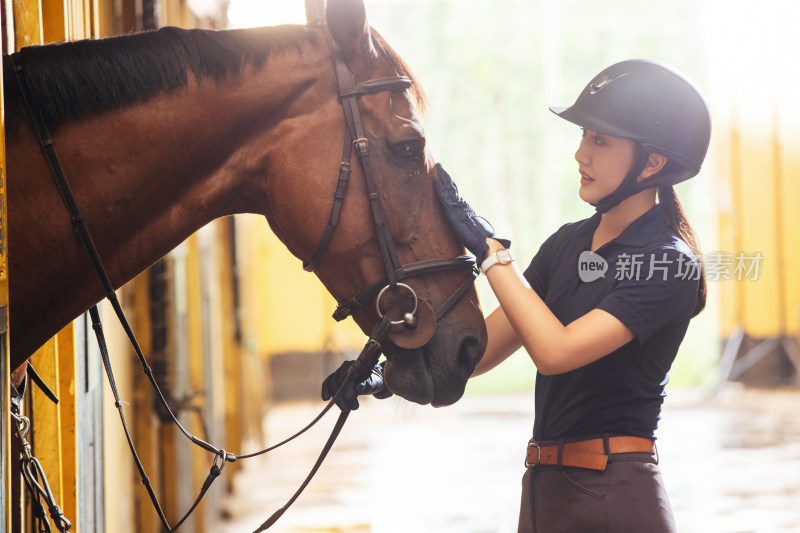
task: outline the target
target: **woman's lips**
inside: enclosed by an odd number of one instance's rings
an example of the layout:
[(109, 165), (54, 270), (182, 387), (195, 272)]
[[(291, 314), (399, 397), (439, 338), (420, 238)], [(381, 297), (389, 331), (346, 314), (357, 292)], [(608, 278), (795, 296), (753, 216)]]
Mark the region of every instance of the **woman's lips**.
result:
[(594, 181), (594, 179), (590, 177), (590, 176), (583, 172), (580, 172), (581, 179), (580, 180), (581, 185), (587, 185), (592, 182)]

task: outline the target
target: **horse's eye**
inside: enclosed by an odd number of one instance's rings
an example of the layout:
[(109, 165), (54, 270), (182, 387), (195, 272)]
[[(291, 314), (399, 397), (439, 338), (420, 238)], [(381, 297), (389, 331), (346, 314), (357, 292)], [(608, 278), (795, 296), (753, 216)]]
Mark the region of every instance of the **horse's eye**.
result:
[(418, 141), (405, 141), (394, 144), (391, 148), (393, 155), (403, 162), (412, 162), (419, 161), (422, 156), (422, 143)]

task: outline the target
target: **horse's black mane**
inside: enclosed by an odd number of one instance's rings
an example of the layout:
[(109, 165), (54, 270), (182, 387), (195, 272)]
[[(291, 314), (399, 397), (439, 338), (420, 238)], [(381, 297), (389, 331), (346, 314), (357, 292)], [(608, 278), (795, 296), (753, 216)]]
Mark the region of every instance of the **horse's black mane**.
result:
[[(304, 41), (314, 40), (314, 34), (305, 26), (288, 25), (269, 28), (217, 31), (168, 27), (154, 31), (96, 40), (87, 40), (24, 48), (13, 56), (15, 63), (22, 67), (23, 77), (31, 103), (49, 125), (54, 125), (61, 121), (142, 102), (161, 92), (172, 90), (187, 85), (189, 69), (200, 82), (206, 78), (220, 80), (239, 73), (245, 65), (261, 66), (272, 52), (292, 47), (299, 48)], [(4, 57), (4, 78), (6, 123), (12, 133), (23, 114), (20, 96), (8, 57)]]

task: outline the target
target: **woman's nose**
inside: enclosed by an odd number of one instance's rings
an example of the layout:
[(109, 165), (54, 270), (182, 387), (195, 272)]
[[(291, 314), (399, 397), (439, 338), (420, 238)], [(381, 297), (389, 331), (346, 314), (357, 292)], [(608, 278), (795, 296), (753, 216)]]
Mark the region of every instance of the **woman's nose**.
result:
[(587, 150), (585, 145), (586, 141), (586, 137), (583, 137), (580, 142), (574, 156), (576, 161), (581, 165), (588, 166), (589, 162), (589, 158)]

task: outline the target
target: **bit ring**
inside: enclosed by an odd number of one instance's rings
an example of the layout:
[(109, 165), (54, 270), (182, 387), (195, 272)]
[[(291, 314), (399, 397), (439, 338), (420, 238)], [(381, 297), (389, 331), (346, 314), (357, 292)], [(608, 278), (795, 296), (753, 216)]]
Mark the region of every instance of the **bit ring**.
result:
[[(414, 305), (412, 311), (404, 314), (404, 320), (390, 321), (391, 325), (409, 324), (409, 320), (414, 318), (418, 308), (418, 299), (414, 290), (406, 284), (402, 283), (397, 283), (396, 286), (404, 288), (408, 290), (414, 298)], [(382, 319), (384, 315), (380, 308), (381, 299), (383, 295), (391, 286), (387, 284), (379, 293), (376, 299), (376, 309), (378, 316)]]

